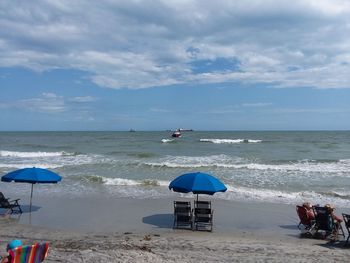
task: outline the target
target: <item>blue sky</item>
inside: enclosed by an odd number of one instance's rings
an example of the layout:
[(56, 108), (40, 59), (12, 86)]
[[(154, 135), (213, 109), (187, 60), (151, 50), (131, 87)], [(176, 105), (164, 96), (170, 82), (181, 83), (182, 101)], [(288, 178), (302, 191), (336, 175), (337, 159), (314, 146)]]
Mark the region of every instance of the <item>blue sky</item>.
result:
[(0, 130), (130, 130), (157, 130), (174, 129), (179, 127), (205, 130), (350, 130), (350, 2), (338, 0), (320, 0), (286, 1), (280, 0), (220, 1), (159, 1), (113, 1), (109, 0), (93, 1), (67, 0), (47, 1), (0, 1)]

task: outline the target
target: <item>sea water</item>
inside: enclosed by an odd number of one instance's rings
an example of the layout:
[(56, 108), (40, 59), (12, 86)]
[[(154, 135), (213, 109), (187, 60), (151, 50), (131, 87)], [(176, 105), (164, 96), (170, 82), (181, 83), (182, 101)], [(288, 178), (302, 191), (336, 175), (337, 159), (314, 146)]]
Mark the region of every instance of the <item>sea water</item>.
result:
[[(293, 204), (308, 201), (321, 204), (330, 203), (342, 207), (350, 208), (350, 131), (317, 131), (299, 132), (295, 131), (223, 132), (207, 132), (201, 131), (183, 132), (182, 138), (171, 138), (171, 132), (137, 132), (0, 132), (0, 176), (13, 170), (28, 167), (48, 168), (63, 176), (62, 182), (56, 185), (43, 184), (35, 186), (35, 197), (51, 196), (82, 197), (89, 195), (100, 194), (114, 198), (118, 197), (139, 198), (161, 198), (180, 195), (168, 189), (169, 182), (181, 174), (199, 171), (214, 175), (224, 182), (228, 189), (226, 193), (217, 193), (212, 198), (253, 202), (289, 203)], [(28, 195), (30, 186), (24, 183), (10, 183), (0, 182), (0, 190), (13, 197)], [(183, 196), (192, 197), (191, 193)]]

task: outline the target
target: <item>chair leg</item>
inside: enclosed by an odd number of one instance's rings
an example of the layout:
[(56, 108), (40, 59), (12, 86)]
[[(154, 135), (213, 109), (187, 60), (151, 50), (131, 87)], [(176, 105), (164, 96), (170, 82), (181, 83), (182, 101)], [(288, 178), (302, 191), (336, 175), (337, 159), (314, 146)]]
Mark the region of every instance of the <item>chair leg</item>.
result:
[(341, 224), (339, 224), (341, 232), (341, 234), (345, 239), (345, 234)]
[(18, 208), (20, 213), (22, 214), (22, 210), (18, 202), (19, 201), (16, 201), (16, 205)]

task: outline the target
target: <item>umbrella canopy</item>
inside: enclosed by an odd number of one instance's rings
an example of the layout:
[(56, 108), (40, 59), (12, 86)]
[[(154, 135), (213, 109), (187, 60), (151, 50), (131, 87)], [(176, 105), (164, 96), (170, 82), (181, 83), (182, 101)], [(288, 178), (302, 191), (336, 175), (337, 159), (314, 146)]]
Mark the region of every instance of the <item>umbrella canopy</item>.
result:
[(170, 183), (169, 188), (176, 192), (187, 193), (192, 192), (195, 194), (205, 194), (212, 195), (217, 192), (225, 192), (227, 189), (225, 185), (218, 179), (211, 175), (205, 173), (197, 172), (195, 173), (190, 173), (184, 174), (176, 178)]
[(56, 183), (60, 181), (61, 181), (61, 176), (51, 171), (46, 169), (37, 168), (33, 167), (35, 168), (26, 168), (13, 171), (3, 176), (2, 175), (1, 181), (8, 182), (14, 181), (15, 182), (22, 182), (35, 184), (38, 183)]
[(1, 177), (1, 181), (6, 182), (12, 182), (10, 181), (25, 183), (31, 183), (32, 185), (31, 189), (30, 206), (31, 211), (32, 201), (33, 189), (33, 185), (37, 183), (55, 183), (59, 182), (63, 178), (57, 174), (51, 171), (46, 169), (38, 168), (32, 167), (34, 168), (26, 168), (13, 171)]

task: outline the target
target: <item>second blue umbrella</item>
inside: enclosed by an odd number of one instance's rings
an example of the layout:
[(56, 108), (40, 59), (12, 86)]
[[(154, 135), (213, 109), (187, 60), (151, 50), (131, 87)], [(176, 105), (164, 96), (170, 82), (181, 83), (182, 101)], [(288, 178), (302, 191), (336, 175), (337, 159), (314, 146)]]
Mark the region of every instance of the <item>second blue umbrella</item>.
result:
[(224, 192), (228, 189), (226, 187), (220, 180), (213, 176), (205, 173), (199, 172), (191, 173), (184, 174), (176, 178), (170, 183), (169, 188), (176, 192), (187, 193), (191, 192), (195, 194), (205, 194), (212, 195), (217, 192)]

